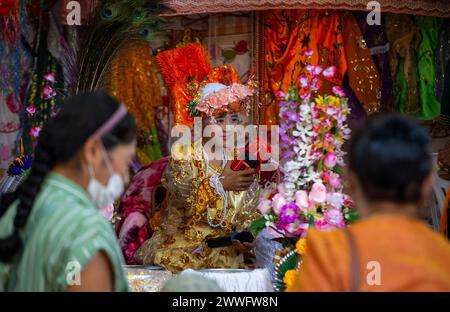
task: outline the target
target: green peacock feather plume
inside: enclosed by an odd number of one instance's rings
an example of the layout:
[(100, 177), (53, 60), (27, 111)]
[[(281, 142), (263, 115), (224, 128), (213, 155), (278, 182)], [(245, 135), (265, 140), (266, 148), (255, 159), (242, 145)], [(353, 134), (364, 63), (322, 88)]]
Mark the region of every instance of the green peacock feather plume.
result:
[(138, 40), (151, 42), (155, 35), (162, 32), (167, 23), (164, 19), (157, 16), (168, 9), (160, 3), (162, 1), (136, 0), (113, 0), (111, 1), (103, 1), (92, 14), (88, 24), (83, 31), (79, 44), (78, 55), (76, 59), (77, 73), (73, 89), (73, 93), (77, 93), (85, 91), (90, 91), (102, 88), (104, 84), (112, 61), (119, 50), (129, 43)]

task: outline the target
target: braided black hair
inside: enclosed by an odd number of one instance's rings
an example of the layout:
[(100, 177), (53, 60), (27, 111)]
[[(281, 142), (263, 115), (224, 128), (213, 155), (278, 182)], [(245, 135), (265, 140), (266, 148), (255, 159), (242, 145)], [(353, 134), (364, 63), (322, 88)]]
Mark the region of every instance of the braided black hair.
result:
[[(26, 224), (34, 202), (41, 189), (43, 183), (49, 173), (55, 165), (67, 162), (73, 158), (83, 146), (87, 139), (116, 111), (120, 104), (117, 100), (103, 92), (95, 92), (76, 95), (65, 102), (62, 106), (60, 112), (43, 127), (39, 137), (29, 175), (19, 188), (17, 193), (19, 202), (14, 220), (14, 232), (8, 237), (0, 239), (0, 262), (11, 262), (14, 256), (21, 250), (22, 242), (19, 232)], [(120, 144), (127, 144), (136, 139), (137, 124), (131, 114), (128, 114), (107, 134), (101, 138), (107, 151)]]

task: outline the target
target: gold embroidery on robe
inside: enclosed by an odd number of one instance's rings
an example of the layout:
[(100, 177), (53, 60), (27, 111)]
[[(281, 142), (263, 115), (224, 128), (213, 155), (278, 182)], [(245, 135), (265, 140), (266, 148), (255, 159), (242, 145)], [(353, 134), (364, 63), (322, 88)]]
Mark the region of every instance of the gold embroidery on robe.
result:
[(211, 224), (219, 224), (223, 214), (223, 198), (216, 193), (209, 180), (212, 174), (221, 174), (211, 167), (206, 173), (206, 165), (202, 154), (198, 155), (199, 151), (193, 148), (192, 152), (195, 156), (190, 160), (179, 160), (171, 159), (164, 175), (162, 182), (169, 192), (167, 209), (159, 227), (160, 231), (155, 232), (153, 236), (142, 245), (135, 256), (138, 261), (146, 265), (160, 265), (171, 271), (176, 272), (189, 268), (194, 269), (217, 268), (245, 268), (242, 255), (237, 253), (233, 246), (218, 248), (208, 248), (205, 243), (206, 239), (230, 235), (235, 231), (247, 230), (253, 220), (259, 217), (257, 204), (260, 193), (260, 188), (257, 182), (253, 183), (249, 190), (240, 192), (227, 191), (228, 204), (224, 222), (221, 226), (214, 228), (209, 225), (207, 219), (207, 210), (210, 209)]

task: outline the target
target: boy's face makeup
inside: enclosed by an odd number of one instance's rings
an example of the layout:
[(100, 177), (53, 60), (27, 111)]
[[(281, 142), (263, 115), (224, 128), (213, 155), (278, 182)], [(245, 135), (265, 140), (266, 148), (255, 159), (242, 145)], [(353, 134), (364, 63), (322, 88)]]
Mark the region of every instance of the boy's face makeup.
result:
[(230, 142), (232, 141), (232, 137), (235, 133), (235, 131), (227, 131), (227, 126), (238, 126), (240, 125), (245, 127), (248, 122), (248, 117), (245, 113), (241, 112), (234, 112), (230, 113), (226, 113), (218, 116), (209, 117), (204, 125), (208, 125), (220, 127), (222, 131), (222, 135), (223, 143)]

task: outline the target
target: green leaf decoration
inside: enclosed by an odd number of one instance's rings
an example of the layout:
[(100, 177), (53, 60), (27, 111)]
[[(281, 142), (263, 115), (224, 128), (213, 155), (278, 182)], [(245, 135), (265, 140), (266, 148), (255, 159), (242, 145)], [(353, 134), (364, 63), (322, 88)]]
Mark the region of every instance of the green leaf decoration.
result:
[(266, 220), (264, 217), (260, 217), (262, 218), (257, 219), (252, 222), (250, 226), (250, 230), (255, 237), (265, 228)]

